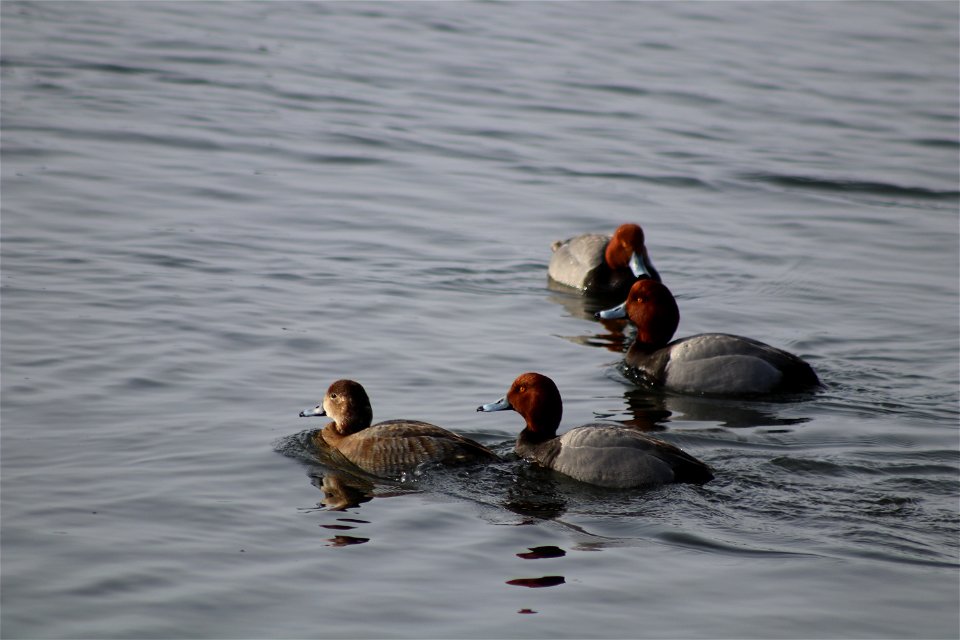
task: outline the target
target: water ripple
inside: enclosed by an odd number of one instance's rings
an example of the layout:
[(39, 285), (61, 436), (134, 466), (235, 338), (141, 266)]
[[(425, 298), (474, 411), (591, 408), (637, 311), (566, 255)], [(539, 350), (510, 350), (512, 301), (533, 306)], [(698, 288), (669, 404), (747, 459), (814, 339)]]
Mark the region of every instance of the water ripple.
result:
[(753, 174), (742, 174), (741, 178), (750, 181), (761, 182), (778, 186), (826, 191), (859, 193), (877, 195), (911, 198), (942, 200), (960, 200), (960, 190), (940, 190), (915, 186), (904, 186), (881, 182), (847, 179), (835, 179), (819, 178), (795, 175), (752, 173)]

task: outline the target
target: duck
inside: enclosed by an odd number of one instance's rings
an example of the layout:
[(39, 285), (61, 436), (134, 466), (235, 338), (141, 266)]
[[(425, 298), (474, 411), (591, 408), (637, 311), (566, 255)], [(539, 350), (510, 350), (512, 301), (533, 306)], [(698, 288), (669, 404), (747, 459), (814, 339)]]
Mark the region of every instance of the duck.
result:
[(625, 296), (633, 282), (640, 278), (649, 278), (661, 282), (661, 278), (651, 261), (645, 246), (644, 232), (638, 224), (627, 223), (619, 226), (611, 236), (596, 234), (584, 234), (552, 243), (552, 253), (548, 268), (548, 277), (552, 281), (587, 294), (616, 296), (621, 299)]
[(328, 416), (333, 420), (313, 436), (314, 443), (322, 449), (332, 449), (358, 468), (371, 475), (386, 478), (396, 478), (426, 463), (434, 463), (451, 466), (497, 461), (499, 457), (483, 445), (438, 426), (423, 421), (396, 419), (372, 424), (372, 409), (368, 395), (361, 384), (352, 380), (342, 379), (334, 382), (329, 386), (321, 403), (299, 413), (300, 417)]
[(516, 440), (515, 452), (523, 458), (587, 484), (616, 489), (646, 487), (672, 483), (706, 483), (713, 479), (713, 473), (709, 466), (673, 445), (624, 426), (606, 423), (592, 423), (572, 428), (558, 437), (557, 433), (562, 417), (562, 400), (556, 384), (547, 376), (533, 371), (517, 376), (504, 397), (492, 403), (480, 405), (476, 411), (485, 412), (512, 410), (520, 414), (527, 423)]
[(679, 310), (674, 296), (666, 285), (652, 280), (639, 280), (633, 284), (624, 304), (596, 313), (600, 319), (628, 318), (636, 327), (636, 336), (623, 361), (623, 372), (636, 383), (678, 392), (711, 395), (747, 395), (800, 392), (821, 386), (819, 378), (811, 366), (799, 357), (754, 339), (725, 333), (703, 333), (670, 342), (679, 324)]

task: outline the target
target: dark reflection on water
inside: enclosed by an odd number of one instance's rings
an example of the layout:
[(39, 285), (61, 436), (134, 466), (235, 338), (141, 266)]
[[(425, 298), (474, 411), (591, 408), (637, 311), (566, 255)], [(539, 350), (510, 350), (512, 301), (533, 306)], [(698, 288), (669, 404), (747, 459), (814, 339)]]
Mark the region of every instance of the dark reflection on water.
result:
[(374, 486), (372, 482), (344, 473), (340, 473), (333, 471), (329, 471), (321, 475), (313, 475), (311, 479), (313, 485), (317, 487), (323, 494), (322, 505), (332, 511), (341, 511), (359, 506), (363, 503), (373, 499)]
[(576, 344), (601, 348), (617, 353), (622, 353), (632, 340), (632, 327), (627, 320), (608, 320), (596, 318), (596, 313), (622, 303), (623, 299), (607, 296), (580, 295), (569, 288), (550, 282), (548, 286), (552, 292), (547, 296), (547, 300), (562, 307), (570, 317), (594, 322), (605, 329), (607, 333), (593, 333), (571, 336), (564, 336), (565, 339)]
[(524, 517), (520, 524), (534, 524), (541, 520), (552, 520), (560, 517), (565, 513), (567, 506), (566, 498), (558, 488), (554, 480), (558, 475), (549, 470), (520, 461), (514, 468), (512, 481), (504, 487), (500, 504), (510, 511)]
[(519, 578), (506, 581), (506, 584), (531, 588), (553, 587), (565, 584), (565, 578), (562, 576), (544, 576), (537, 578)]
[(646, 430), (659, 430), (668, 428), (670, 422), (681, 421), (714, 423), (723, 428), (740, 428), (778, 426), (795, 426), (811, 421), (810, 417), (782, 414), (803, 412), (803, 402), (812, 399), (809, 394), (766, 398), (762, 400), (738, 398), (708, 397), (653, 391), (645, 388), (631, 388), (624, 391), (624, 399), (628, 412), (633, 415), (632, 419), (619, 422)]
[(328, 539), (328, 546), (337, 547), (344, 547), (362, 544), (369, 542), (370, 538), (365, 538), (346, 535), (338, 535)]
[[(601, 320), (596, 317), (597, 312), (611, 308), (624, 302), (623, 296), (614, 295), (582, 294), (575, 289), (558, 284), (548, 279), (545, 287), (549, 292), (546, 299), (552, 303), (561, 306), (570, 317), (603, 323), (605, 327), (607, 321)], [(624, 326), (628, 324), (625, 320), (614, 321), (615, 326)]]
[(566, 555), (566, 551), (558, 547), (551, 545), (531, 547), (528, 552), (518, 553), (517, 556), (524, 559), (546, 559), (562, 557)]

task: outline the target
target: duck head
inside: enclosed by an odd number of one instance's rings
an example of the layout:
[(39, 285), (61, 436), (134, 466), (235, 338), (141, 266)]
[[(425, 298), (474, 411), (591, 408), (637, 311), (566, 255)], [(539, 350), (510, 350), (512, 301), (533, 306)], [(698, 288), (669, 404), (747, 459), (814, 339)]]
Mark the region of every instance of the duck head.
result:
[(496, 402), (482, 405), (476, 410), (486, 412), (511, 409), (520, 414), (526, 421), (526, 430), (530, 436), (542, 441), (555, 437), (562, 417), (562, 400), (555, 384), (549, 377), (533, 372), (527, 372), (516, 378), (505, 396)]
[(342, 379), (331, 384), (326, 393), (321, 404), (314, 407), (300, 412), (300, 417), (328, 416), (333, 420), (333, 428), (342, 435), (346, 435), (357, 432), (370, 426), (372, 419), (372, 410), (368, 395), (363, 387), (358, 383), (352, 380)]
[(609, 241), (605, 250), (605, 260), (609, 268), (614, 271), (624, 268), (629, 268), (637, 278), (649, 278), (661, 280), (653, 266), (646, 251), (644, 233), (641, 227), (637, 224), (627, 223), (618, 227)]
[(641, 344), (655, 349), (665, 346), (673, 336), (679, 324), (679, 310), (675, 299), (669, 289), (661, 283), (650, 279), (643, 279), (633, 284), (624, 303), (611, 309), (597, 312), (596, 317), (603, 319), (613, 319), (627, 317), (637, 328), (636, 344)]

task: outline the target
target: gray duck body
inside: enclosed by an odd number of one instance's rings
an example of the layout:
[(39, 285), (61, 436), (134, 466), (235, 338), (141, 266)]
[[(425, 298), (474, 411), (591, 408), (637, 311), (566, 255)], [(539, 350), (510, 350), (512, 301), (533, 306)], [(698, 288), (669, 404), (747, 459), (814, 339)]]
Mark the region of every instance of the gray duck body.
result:
[(671, 444), (625, 427), (602, 423), (589, 423), (575, 428), (557, 437), (538, 442), (525, 432), (521, 433), (516, 445), (516, 453), (527, 459), (583, 482), (604, 487), (624, 489), (672, 483), (704, 483), (714, 478), (708, 466)]

